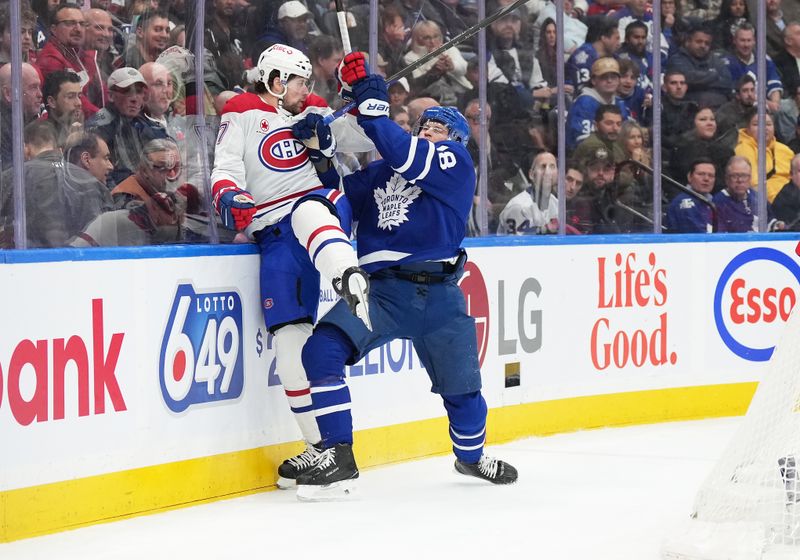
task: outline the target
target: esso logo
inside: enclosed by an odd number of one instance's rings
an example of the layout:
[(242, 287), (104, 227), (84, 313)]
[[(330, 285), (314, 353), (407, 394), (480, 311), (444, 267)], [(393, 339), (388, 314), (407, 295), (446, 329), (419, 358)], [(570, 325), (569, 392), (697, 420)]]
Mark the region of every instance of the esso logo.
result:
[(261, 142), (259, 148), (259, 157), (263, 165), (272, 170), (280, 172), (286, 172), (298, 169), (305, 165), (308, 160), (307, 151), (305, 145), (294, 137), (290, 129), (283, 128), (266, 135)]
[(175, 412), (181, 412), (193, 405), (235, 399), (241, 395), (244, 382), (242, 330), (242, 305), (240, 295), (234, 291), (197, 293), (189, 283), (178, 286), (162, 341), (159, 363), (159, 376), (163, 398), (169, 409)]
[(490, 318), (489, 313), (489, 304), (485, 281), (477, 265), (469, 260), (465, 265), (463, 275), (460, 280), (459, 285), (464, 295), (466, 301), (467, 313), (475, 319), (479, 361), (481, 367), (488, 347)]
[(735, 257), (722, 272), (715, 291), (714, 302), (714, 316), (717, 329), (725, 345), (738, 356), (751, 361), (766, 361), (770, 359), (776, 342), (798, 299), (798, 286), (800, 282), (800, 266), (790, 255), (771, 248), (753, 248), (745, 251)]

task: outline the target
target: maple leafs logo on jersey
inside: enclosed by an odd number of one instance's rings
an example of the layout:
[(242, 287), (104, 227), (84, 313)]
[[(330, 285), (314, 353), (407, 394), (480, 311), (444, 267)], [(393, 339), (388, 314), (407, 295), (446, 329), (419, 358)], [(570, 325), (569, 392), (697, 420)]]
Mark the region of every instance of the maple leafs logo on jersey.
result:
[(407, 181), (398, 174), (394, 174), (387, 182), (385, 189), (375, 188), (374, 197), (378, 210), (378, 227), (387, 230), (398, 226), (404, 222), (408, 221), (408, 209), (411, 203), (419, 196), (421, 189), (417, 186), (407, 186)]
[(575, 54), (575, 63), (579, 65), (581, 65), (585, 64), (588, 60), (589, 56), (587, 55), (589, 54), (584, 51), (580, 51)]

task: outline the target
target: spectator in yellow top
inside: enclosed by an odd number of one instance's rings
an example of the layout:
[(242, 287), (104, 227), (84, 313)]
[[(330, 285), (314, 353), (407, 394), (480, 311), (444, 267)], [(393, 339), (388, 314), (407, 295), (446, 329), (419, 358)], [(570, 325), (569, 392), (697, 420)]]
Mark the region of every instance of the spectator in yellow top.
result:
[[(773, 119), (768, 113), (765, 117), (766, 125), (766, 175), (767, 199), (771, 203), (784, 185), (791, 180), (790, 166), (794, 153), (789, 147), (776, 140)], [(739, 130), (739, 138), (735, 150), (735, 155), (745, 157), (750, 163), (752, 171), (752, 183), (758, 190), (758, 115), (754, 109), (747, 118), (748, 126)]]

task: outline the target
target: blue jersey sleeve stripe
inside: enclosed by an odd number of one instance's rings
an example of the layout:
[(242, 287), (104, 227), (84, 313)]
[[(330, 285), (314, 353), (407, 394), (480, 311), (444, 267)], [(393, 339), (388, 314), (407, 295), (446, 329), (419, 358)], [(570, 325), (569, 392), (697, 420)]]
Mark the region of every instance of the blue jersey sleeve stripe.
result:
[(408, 156), (406, 160), (402, 166), (394, 170), (401, 174), (409, 169), (413, 163), (415, 159), (418, 140), (417, 136), (412, 136), (409, 148)]
[(423, 141), (425, 146), (427, 144), (428, 150), (425, 159), (424, 167), (421, 173), (415, 178), (410, 180), (412, 182), (419, 181), (425, 178), (429, 174), (435, 151), (434, 147), (432, 143), (428, 141)]

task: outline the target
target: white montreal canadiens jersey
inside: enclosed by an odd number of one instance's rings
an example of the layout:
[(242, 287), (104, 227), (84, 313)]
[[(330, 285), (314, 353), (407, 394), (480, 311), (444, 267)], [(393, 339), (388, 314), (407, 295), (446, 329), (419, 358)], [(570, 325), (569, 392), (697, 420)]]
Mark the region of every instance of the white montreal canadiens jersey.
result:
[[(303, 115), (290, 119), (282, 115), (277, 109), (266, 103), (256, 94), (241, 94), (229, 100), (224, 109), (216, 142), (214, 167), (211, 177), (215, 205), (220, 196), (232, 188), (240, 188), (246, 190), (253, 196), (258, 210), (251, 225), (245, 230), (248, 235), (277, 222), (290, 212), (294, 204), (300, 197), (321, 187), (315, 168), (309, 159), (306, 146), (294, 137), (290, 126)], [(350, 131), (343, 121), (334, 131), (338, 139), (343, 128), (352, 146), (366, 150), (371, 149), (371, 144), (361, 131), (362, 139), (353, 140)]]

